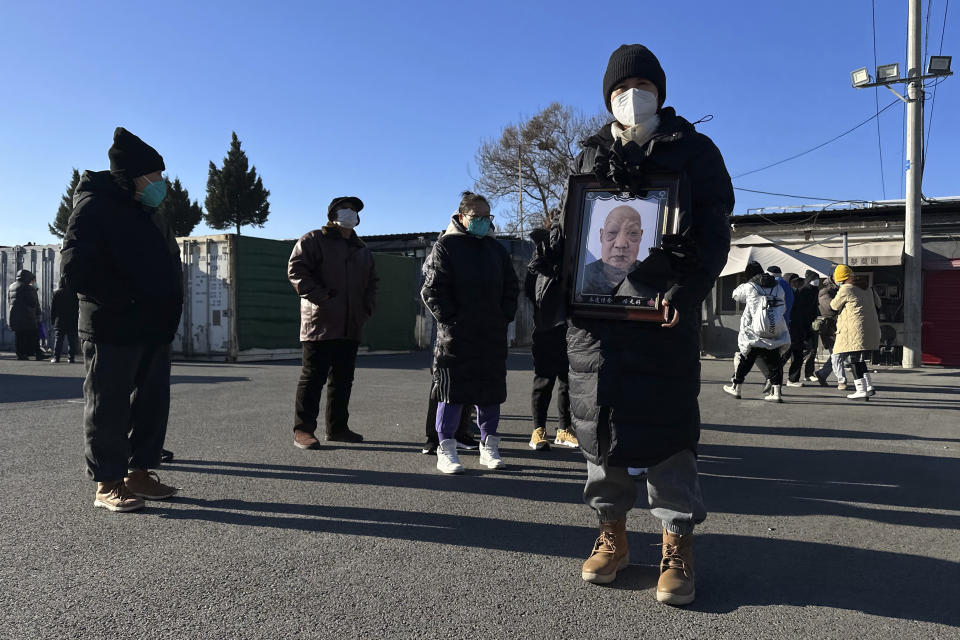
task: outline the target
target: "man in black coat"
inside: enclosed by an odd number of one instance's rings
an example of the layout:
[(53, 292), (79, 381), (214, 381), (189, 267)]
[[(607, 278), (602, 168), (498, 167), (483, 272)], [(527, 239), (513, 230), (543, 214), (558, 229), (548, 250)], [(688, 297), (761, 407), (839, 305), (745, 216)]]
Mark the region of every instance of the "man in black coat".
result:
[[(710, 139), (664, 104), (666, 77), (656, 57), (643, 45), (623, 45), (611, 55), (603, 81), (603, 99), (615, 118), (585, 142), (573, 169), (577, 173), (593, 173), (625, 190), (641, 190), (646, 175), (669, 172), (680, 176), (678, 234), (665, 236), (661, 250), (667, 255), (674, 285), (664, 292), (664, 323), (636, 322), (570, 317), (567, 331), (571, 404), (578, 439), (589, 466), (584, 498), (599, 516), (601, 533), (581, 573), (584, 580), (600, 583), (613, 582), (619, 569), (629, 564), (625, 519), (637, 496), (636, 484), (627, 467), (648, 467), (647, 488), (652, 514), (662, 522), (662, 558), (656, 600), (677, 605), (690, 603), (695, 597), (692, 547), (694, 526), (706, 517), (698, 481), (695, 453), (701, 427), (697, 399), (700, 387), (699, 334), (701, 305), (726, 261), (729, 248), (729, 216), (734, 200), (732, 186), (720, 152)], [(552, 284), (558, 266), (543, 269), (536, 288), (542, 305), (550, 309), (563, 308), (546, 297), (563, 295), (563, 289)], [(562, 255), (564, 242), (577, 242), (556, 227), (551, 237), (554, 262)]]
[(574, 448), (579, 446), (572, 424), (569, 393), (568, 362), (566, 351), (566, 325), (553, 326), (548, 319), (541, 318), (541, 309), (537, 306), (536, 291), (537, 273), (535, 269), (537, 260), (542, 259), (549, 243), (549, 231), (540, 227), (529, 235), (535, 246), (534, 256), (524, 282), (524, 293), (534, 306), (534, 329), (532, 335), (532, 354), (534, 362), (534, 379), (531, 399), (534, 428), (528, 446), (536, 451), (550, 449), (546, 426), (548, 410), (554, 386), (557, 390), (558, 425), (554, 440), (555, 445)]
[(8, 287), (7, 296), (7, 321), (10, 328), (15, 334), (15, 350), (18, 360), (28, 360), (32, 356), (41, 361), (44, 357), (39, 349), (39, 328), (42, 316), (38, 295), (34, 285), (36, 278), (32, 272), (26, 269), (18, 271), (15, 282)]
[(66, 286), (65, 280), (61, 278), (58, 289), (54, 292), (51, 303), (51, 319), (56, 336), (54, 354), (50, 361), (59, 364), (65, 341), (68, 345), (68, 361), (74, 364), (78, 348), (78, 336), (79, 302), (76, 294)]
[(791, 341), (789, 357), (791, 361), (788, 373), (788, 386), (795, 387), (803, 386), (803, 378), (817, 380), (814, 376), (817, 340), (817, 333), (813, 330), (812, 325), (818, 314), (819, 275), (811, 270), (806, 270), (804, 280), (798, 280), (799, 285), (795, 290), (794, 301), (790, 317), (790, 331)]
[(141, 508), (145, 499), (171, 498), (178, 490), (162, 483), (152, 470), (160, 464), (169, 411), (171, 343), (179, 324), (183, 303), (182, 269), (179, 249), (171, 229), (157, 209), (165, 196), (164, 163), (160, 153), (120, 126), (109, 149), (110, 171), (84, 172), (74, 194), (74, 209), (68, 223), (62, 251), (62, 270), (67, 286), (79, 295), (79, 331), (86, 370), (84, 424), (87, 474), (98, 483), (94, 505), (114, 511), (129, 511)]
[(506, 399), (507, 327), (516, 314), (519, 290), (519, 283), (509, 254), (494, 235), (489, 204), (484, 196), (464, 191), (458, 211), (452, 217), (447, 230), (435, 244), (425, 266), (425, 278), (421, 293), (422, 301), (438, 322), (433, 365), (434, 393), (438, 400), (436, 425), (439, 439), (437, 469), (444, 473), (463, 473), (456, 451), (455, 434), (464, 405), (476, 405), (481, 434), (480, 463), (491, 469), (503, 468), (497, 432), (501, 405)]

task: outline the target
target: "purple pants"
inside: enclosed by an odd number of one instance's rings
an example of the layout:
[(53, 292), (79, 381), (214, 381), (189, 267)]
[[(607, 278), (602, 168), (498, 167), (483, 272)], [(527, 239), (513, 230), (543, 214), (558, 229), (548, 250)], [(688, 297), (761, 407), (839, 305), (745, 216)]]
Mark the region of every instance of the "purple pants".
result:
[[(436, 428), (440, 440), (451, 439), (455, 437), (464, 405), (439, 402), (437, 409)], [(500, 404), (484, 406), (476, 406), (479, 426), (481, 434), (481, 441), (485, 442), (487, 435), (496, 435), (500, 416)]]

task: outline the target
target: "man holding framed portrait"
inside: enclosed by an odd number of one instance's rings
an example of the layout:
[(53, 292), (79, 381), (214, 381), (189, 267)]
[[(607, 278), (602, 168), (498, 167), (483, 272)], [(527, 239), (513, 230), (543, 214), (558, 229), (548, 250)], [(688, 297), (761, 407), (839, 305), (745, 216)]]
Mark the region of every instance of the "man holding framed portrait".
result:
[(637, 499), (637, 487), (627, 467), (648, 467), (647, 486), (651, 512), (662, 524), (662, 554), (656, 600), (681, 606), (694, 600), (693, 530), (706, 516), (697, 475), (696, 450), (701, 428), (697, 399), (700, 387), (700, 307), (726, 262), (730, 236), (728, 217), (734, 203), (732, 185), (721, 154), (710, 139), (664, 104), (667, 80), (658, 59), (644, 45), (622, 45), (611, 55), (603, 80), (603, 99), (614, 118), (584, 142), (570, 177), (562, 220), (551, 231), (550, 247), (538, 264), (537, 295), (541, 308), (552, 310), (554, 324), (567, 324), (570, 393), (574, 427), (589, 468), (583, 498), (598, 514), (601, 533), (581, 571), (584, 581), (609, 584), (629, 561), (625, 518)]

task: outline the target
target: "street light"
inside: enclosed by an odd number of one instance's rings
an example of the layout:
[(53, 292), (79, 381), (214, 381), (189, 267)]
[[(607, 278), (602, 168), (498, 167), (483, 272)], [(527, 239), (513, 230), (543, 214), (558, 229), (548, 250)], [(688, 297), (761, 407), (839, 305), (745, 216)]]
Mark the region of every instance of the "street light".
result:
[[(904, 241), (904, 292), (903, 299), (904, 319), (903, 368), (919, 367), (922, 363), (922, 272), (921, 187), (923, 167), (923, 120), (924, 80), (950, 76), (951, 56), (930, 56), (926, 74), (922, 74), (921, 37), (921, 0), (908, 0), (906, 77), (901, 78), (898, 63), (878, 66), (876, 70), (877, 80), (872, 82), (865, 67), (851, 72), (854, 88), (860, 89), (884, 86), (905, 103), (907, 116), (905, 145), (907, 158), (905, 182)], [(893, 88), (896, 84), (906, 85), (903, 96)]]
[(851, 72), (852, 85), (856, 88), (870, 83), (871, 78), (866, 67), (864, 67)]
[(951, 73), (950, 69), (952, 56), (931, 56), (928, 65), (927, 73), (933, 75), (946, 75)]
[(877, 67), (876, 72), (878, 82), (885, 82), (899, 79), (899, 63), (893, 63)]

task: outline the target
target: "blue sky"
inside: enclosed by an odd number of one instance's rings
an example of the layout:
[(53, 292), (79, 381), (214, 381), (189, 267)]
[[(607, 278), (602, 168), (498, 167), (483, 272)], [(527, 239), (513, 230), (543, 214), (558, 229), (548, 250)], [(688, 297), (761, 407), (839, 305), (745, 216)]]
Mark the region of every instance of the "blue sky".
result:
[[(861, 66), (874, 67), (870, 1), (826, 2), (499, 2), (198, 2), (132, 3), (101, 0), (82, 4), (58, 0), (40, 3), (6, 2), (0, 5), (0, 74), (6, 87), (0, 109), (0, 245), (56, 241), (46, 232), (73, 169), (104, 169), (115, 125), (125, 126), (161, 151), (171, 177), (178, 176), (196, 200), (204, 200), (208, 161), (221, 162), (234, 130), (271, 193), (271, 215), (265, 228), (244, 228), (245, 234), (290, 239), (322, 224), (331, 197), (355, 193), (365, 201), (360, 234), (439, 230), (476, 174), (474, 155), (482, 139), (499, 136), (501, 128), (558, 100), (590, 114), (602, 111), (601, 80), (610, 52), (624, 42), (642, 42), (657, 54), (667, 74), (667, 103), (691, 121), (713, 113), (714, 119), (697, 127), (716, 141), (733, 176), (790, 156), (835, 136), (875, 113), (875, 91), (851, 89), (849, 71)], [(883, 199), (876, 123), (872, 122), (845, 138), (802, 158), (734, 181), (735, 187), (830, 198)], [(954, 76), (937, 88), (924, 184), (927, 197), (959, 195), (957, 145), (960, 135), (960, 78)], [(905, 62), (906, 1), (876, 0), (878, 63)], [(899, 104), (880, 116), (887, 198), (903, 197), (903, 109)], [(802, 204), (809, 201), (737, 191), (736, 213), (752, 207)], [(945, 0), (931, 1), (929, 51), (939, 51)], [(959, 55), (957, 6), (948, 12), (942, 53)], [(881, 108), (895, 98), (881, 89)]]

